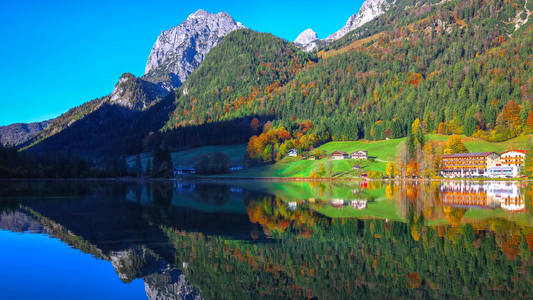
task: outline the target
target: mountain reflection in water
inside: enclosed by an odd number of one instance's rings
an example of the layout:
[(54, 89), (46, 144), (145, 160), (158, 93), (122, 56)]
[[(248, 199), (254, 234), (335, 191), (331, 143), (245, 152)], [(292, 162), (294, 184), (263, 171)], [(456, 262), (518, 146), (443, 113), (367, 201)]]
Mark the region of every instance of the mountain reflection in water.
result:
[(532, 290), (533, 259), (531, 253), (533, 246), (532, 186), (524, 183), (500, 182), (468, 182), (396, 183), (380, 181), (360, 182), (265, 182), (253, 181), (213, 183), (199, 182), (154, 182), (145, 184), (94, 182), (6, 182), (0, 183), (0, 228), (7, 231), (37, 233), (60, 239), (64, 244), (111, 264), (122, 282), (127, 283), (140, 279), (144, 281), (145, 292), (149, 299), (276, 298), (349, 298), (366, 296), (381, 298), (429, 298), (452, 297), (514, 298), (527, 296)]

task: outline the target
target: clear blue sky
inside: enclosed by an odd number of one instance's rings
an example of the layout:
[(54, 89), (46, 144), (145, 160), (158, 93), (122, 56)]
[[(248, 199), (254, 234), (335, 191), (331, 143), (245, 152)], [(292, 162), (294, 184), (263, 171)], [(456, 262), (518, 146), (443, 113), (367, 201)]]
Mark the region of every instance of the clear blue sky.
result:
[(225, 11), (251, 29), (272, 34), (293, 41), (305, 28), (313, 28), (320, 38), (324, 38), (342, 27), (350, 16), (359, 10), (364, 0), (320, 1), (309, 0), (305, 1), (193, 1), (176, 0), (172, 1), (109, 1), (51, 1), (6, 0), (0, 2), (0, 57), (2, 57), (0, 77), (0, 126), (18, 122), (39, 121), (55, 117), (73, 107), (95, 98), (110, 94), (121, 73), (130, 72), (137, 76), (143, 75), (145, 64), (154, 42), (161, 31), (174, 27), (186, 19), (188, 15), (201, 8), (211, 12)]

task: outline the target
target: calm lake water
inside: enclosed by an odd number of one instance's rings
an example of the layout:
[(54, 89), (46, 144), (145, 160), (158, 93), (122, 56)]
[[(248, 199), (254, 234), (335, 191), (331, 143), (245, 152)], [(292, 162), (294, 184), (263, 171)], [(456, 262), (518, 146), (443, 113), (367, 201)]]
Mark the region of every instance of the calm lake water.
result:
[(360, 298), (530, 298), (533, 291), (533, 186), (525, 183), (495, 182), (392, 183), (388, 182), (260, 182), (254, 181), (217, 183), (195, 182), (113, 183), (105, 182), (49, 182), (0, 182), (0, 299), (269, 299), (302, 298), (329, 299)]

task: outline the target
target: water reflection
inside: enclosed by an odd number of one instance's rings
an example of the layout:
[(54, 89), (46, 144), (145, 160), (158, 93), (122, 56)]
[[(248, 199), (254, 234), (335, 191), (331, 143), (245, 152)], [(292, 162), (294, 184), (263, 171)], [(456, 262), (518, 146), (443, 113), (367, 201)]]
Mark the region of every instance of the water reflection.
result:
[(526, 210), (525, 202), (521, 195), (519, 185), (515, 183), (498, 182), (484, 183), (458, 182), (449, 182), (441, 185), (441, 194), (443, 204), (447, 206), (458, 207), (473, 208), (492, 209), (501, 208), (505, 210), (522, 213)]
[(65, 244), (112, 264), (118, 276), (125, 284), (139, 278), (145, 281), (145, 293), (150, 299), (199, 298), (350, 298), (354, 295), (391, 298), (477, 297), (492, 298), (524, 296), (533, 291), (530, 283), (533, 275), (533, 217), (531, 213), (532, 185), (508, 182), (406, 182), (400, 183), (380, 181), (344, 182), (245, 182), (226, 183), (188, 182), (155, 182), (146, 184), (90, 182), (80, 183), (40, 182), (0, 183), (0, 228), (16, 232), (42, 232), (61, 239)]

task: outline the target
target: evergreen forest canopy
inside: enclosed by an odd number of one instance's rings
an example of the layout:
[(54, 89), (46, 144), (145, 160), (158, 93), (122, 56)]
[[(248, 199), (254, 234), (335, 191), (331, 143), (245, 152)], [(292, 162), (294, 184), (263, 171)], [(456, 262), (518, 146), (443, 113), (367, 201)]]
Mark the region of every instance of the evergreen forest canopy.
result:
[[(211, 51), (202, 65), (176, 94), (176, 108), (162, 131), (173, 142), (176, 136), (190, 128), (212, 123), (258, 118), (262, 126), (271, 120), (274, 128), (282, 127), (292, 133), (301, 129), (300, 123), (311, 119), (313, 129), (306, 132), (321, 142), (332, 140), (381, 139), (407, 136), (414, 121), (419, 118), (424, 133), (458, 134), (480, 137), (490, 141), (501, 141), (532, 131), (533, 121), (531, 102), (533, 98), (533, 35), (530, 21), (515, 31), (516, 18), (528, 18), (532, 1), (473, 1), (450, 1), (443, 4), (417, 6), (414, 1), (398, 1), (397, 6), (388, 13), (374, 21), (382, 31), (370, 35), (361, 40), (354, 39), (358, 34), (364, 36), (372, 25), (364, 26), (314, 55), (301, 52), (288, 43), (270, 35), (243, 29), (228, 35), (222, 43)], [(250, 131), (243, 130), (245, 136), (254, 132), (253, 125), (249, 124)], [(392, 15), (400, 9), (403, 13)]]

